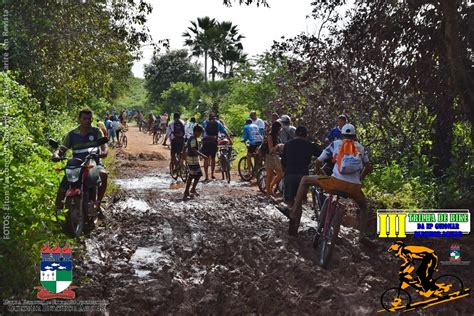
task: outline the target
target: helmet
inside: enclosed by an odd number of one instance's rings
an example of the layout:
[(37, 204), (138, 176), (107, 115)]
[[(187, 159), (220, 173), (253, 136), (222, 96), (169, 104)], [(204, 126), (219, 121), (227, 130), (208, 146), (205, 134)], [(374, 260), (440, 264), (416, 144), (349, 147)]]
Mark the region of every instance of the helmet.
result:
[(342, 128), (341, 133), (344, 135), (356, 135), (355, 127), (351, 124), (345, 124)]
[(389, 253), (393, 252), (395, 255), (399, 255), (401, 252), (401, 251), (405, 246), (405, 244), (401, 241), (397, 241), (390, 246), (388, 250)]

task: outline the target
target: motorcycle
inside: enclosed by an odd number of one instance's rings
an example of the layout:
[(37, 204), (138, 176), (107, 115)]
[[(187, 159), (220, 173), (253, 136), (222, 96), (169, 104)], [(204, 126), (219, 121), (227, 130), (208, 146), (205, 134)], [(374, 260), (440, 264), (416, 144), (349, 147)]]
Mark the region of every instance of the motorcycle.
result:
[[(97, 142), (97, 146), (89, 149), (89, 153), (84, 160), (73, 158), (61, 157), (58, 161), (67, 160), (66, 166), (62, 168), (56, 169), (59, 171), (64, 170), (69, 187), (66, 193), (66, 200), (64, 204), (66, 211), (65, 218), (65, 222), (60, 220), (58, 210), (56, 210), (56, 220), (62, 224), (64, 230), (73, 237), (77, 238), (85, 231), (89, 231), (93, 229), (98, 219), (99, 212), (97, 204), (98, 189), (101, 185), (101, 180), (96, 160), (99, 154), (100, 146), (108, 142), (108, 137), (102, 137)], [(49, 139), (49, 145), (56, 150), (59, 146), (58, 142), (53, 139)]]

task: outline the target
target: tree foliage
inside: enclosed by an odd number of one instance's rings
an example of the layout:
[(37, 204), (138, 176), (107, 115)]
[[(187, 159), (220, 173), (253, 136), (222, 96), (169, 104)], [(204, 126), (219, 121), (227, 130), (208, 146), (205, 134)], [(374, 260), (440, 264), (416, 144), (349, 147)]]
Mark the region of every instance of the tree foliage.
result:
[(199, 93), (198, 89), (194, 87), (191, 83), (178, 82), (171, 84), (171, 86), (161, 94), (161, 98), (160, 111), (170, 113), (178, 112), (182, 113), (185, 109), (191, 112), (195, 106), (197, 101), (199, 98)]
[(18, 81), (29, 89), (33, 96), (40, 100), (43, 110), (60, 108), (65, 109), (88, 101), (90, 97), (104, 98), (111, 101), (125, 85), (130, 73), (131, 63), (139, 54), (140, 45), (149, 38), (145, 27), (146, 17), (151, 11), (151, 6), (142, 0), (118, 1), (44, 1), (8, 0), (0, 6), (8, 10), (9, 36), (9, 69), (18, 73)]
[(203, 77), (198, 65), (192, 62), (186, 50), (174, 50), (161, 54), (155, 53), (150, 63), (145, 66), (145, 87), (148, 92), (148, 100), (149, 104), (158, 105), (161, 101), (161, 94), (174, 83), (179, 82), (190, 83), (194, 85), (198, 85), (202, 82)]

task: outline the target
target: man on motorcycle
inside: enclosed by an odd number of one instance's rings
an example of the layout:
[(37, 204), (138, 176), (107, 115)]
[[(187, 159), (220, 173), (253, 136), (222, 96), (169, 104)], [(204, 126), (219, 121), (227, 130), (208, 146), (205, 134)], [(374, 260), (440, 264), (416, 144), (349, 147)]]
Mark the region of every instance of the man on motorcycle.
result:
[[(52, 161), (57, 161), (64, 157), (67, 150), (72, 148), (73, 158), (77, 158), (83, 160), (89, 154), (89, 150), (97, 146), (97, 141), (104, 136), (99, 127), (92, 127), (92, 111), (89, 109), (84, 109), (79, 112), (79, 120), (80, 126), (70, 131), (65, 137), (61, 146), (53, 154)], [(108, 151), (106, 143), (100, 146), (99, 161), (97, 161), (102, 184), (98, 189), (98, 197), (97, 206), (100, 210), (100, 205), (106, 191), (107, 185), (107, 173), (103, 165), (100, 164), (100, 158), (106, 158)], [(58, 211), (62, 210), (64, 206), (63, 203), (68, 187), (66, 176), (64, 176), (57, 193), (56, 200), (56, 207)]]

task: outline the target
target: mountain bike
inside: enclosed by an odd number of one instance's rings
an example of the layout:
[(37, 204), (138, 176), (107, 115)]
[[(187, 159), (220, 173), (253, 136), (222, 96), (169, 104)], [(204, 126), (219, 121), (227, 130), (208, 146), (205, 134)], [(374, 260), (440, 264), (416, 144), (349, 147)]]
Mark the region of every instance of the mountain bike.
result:
[(313, 246), (315, 249), (319, 249), (319, 257), (318, 262), (323, 268), (327, 267), (332, 255), (337, 238), (344, 213), (341, 203), (339, 201), (340, 198), (348, 198), (347, 192), (337, 191), (333, 191), (324, 201), (319, 218), (319, 222), (313, 240)]
[(238, 166), (238, 171), (240, 176), (243, 181), (251, 181), (251, 179), (257, 176), (257, 173), (260, 168), (264, 165), (264, 157), (258, 153), (259, 149), (257, 148), (256, 152), (251, 154), (251, 157), (254, 157), (254, 161), (252, 167), (248, 162), (247, 155), (242, 157), (239, 161)]
[(437, 289), (425, 293), (416, 288), (415, 289), (421, 296), (429, 298), (429, 300), (412, 303), (412, 298), (410, 294), (405, 288), (411, 287), (406, 277), (401, 277), (400, 284), (398, 287), (394, 287), (387, 290), (381, 295), (381, 302), (382, 306), (386, 311), (393, 312), (418, 306), (424, 303), (434, 303), (446, 299), (451, 299), (460, 295), (464, 294), (464, 288), (462, 280), (456, 276), (449, 274), (444, 274), (435, 279), (433, 282), (436, 285)]
[(228, 183), (230, 183), (231, 177), (230, 173), (232, 162), (235, 158), (236, 157), (236, 153), (232, 146), (233, 145), (228, 144), (226, 145), (219, 145), (218, 148), (219, 150), (218, 161), (221, 171), (223, 180), (227, 180)]
[(174, 154), (175, 157), (172, 156), (170, 162), (169, 168), (171, 177), (175, 180), (179, 179), (180, 177), (183, 182), (186, 182), (189, 174), (189, 170), (186, 162), (185, 159), (179, 159), (179, 154)]
[(160, 128), (155, 129), (154, 127), (153, 132), (153, 144), (159, 144), (161, 139), (163, 135), (163, 132), (161, 128)]

